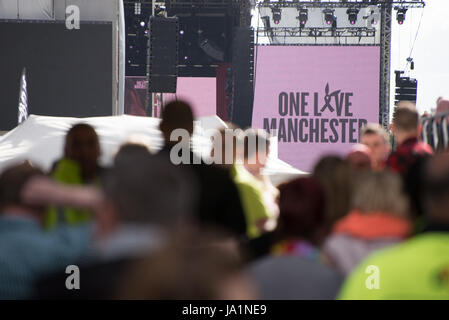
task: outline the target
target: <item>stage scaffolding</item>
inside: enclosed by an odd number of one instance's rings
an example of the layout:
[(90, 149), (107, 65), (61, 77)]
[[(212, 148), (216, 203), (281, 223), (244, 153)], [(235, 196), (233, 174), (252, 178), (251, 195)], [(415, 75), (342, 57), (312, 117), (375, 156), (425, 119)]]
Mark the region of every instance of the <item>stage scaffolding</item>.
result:
[[(383, 127), (388, 128), (390, 111), (391, 35), (393, 15), (393, 10), (401, 9), (424, 8), (425, 2), (420, 0), (410, 1), (377, 0), (329, 1), (324, 0), (320, 1), (311, 0), (307, 1), (290, 1), (263, 1), (253, 1), (253, 11), (262, 23), (258, 22), (255, 31), (255, 44), (267, 44), (267, 38), (269, 44), (284, 45), (380, 45), (380, 53), (379, 122)], [(341, 19), (335, 25), (327, 25), (319, 19), (325, 9), (329, 9)], [(349, 8), (354, 8), (361, 13), (357, 22), (353, 25), (349, 24), (347, 12)], [(299, 16), (300, 10), (308, 10), (308, 20), (315, 19), (310, 27), (309, 21), (304, 26), (299, 23)], [(275, 24), (271, 24), (272, 12), (281, 12), (281, 19)]]

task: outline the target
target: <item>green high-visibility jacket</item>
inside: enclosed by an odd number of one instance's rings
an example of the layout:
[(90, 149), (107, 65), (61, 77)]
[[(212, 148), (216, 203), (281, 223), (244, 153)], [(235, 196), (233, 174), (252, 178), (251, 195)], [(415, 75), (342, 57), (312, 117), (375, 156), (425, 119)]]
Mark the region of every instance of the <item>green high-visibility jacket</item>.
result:
[[(73, 225), (74, 224), (83, 223), (91, 220), (92, 215), (90, 211), (67, 207), (56, 207), (52, 206), (47, 209), (44, 220), (44, 224), (45, 228), (50, 229), (54, 228), (61, 222)], [(51, 175), (55, 180), (61, 183), (73, 185), (83, 185), (81, 169), (77, 162), (63, 157), (56, 165)]]
[(407, 300), (424, 299), (449, 299), (449, 232), (426, 232), (398, 245), (377, 252), (370, 256), (355, 269), (346, 280), (339, 295), (339, 299)]

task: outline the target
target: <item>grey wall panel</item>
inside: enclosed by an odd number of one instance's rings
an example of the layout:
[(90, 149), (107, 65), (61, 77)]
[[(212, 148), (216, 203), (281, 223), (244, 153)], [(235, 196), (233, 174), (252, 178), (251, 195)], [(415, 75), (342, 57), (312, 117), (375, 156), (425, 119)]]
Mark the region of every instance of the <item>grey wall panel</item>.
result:
[(117, 19), (117, 0), (55, 0), (55, 15), (57, 20), (65, 20), (65, 15), (66, 7), (70, 5), (75, 5), (79, 7), (80, 11), (80, 17), (81, 21), (113, 21)]
[(112, 22), (111, 38), (112, 38), (113, 90), (112, 88), (113, 102), (112, 107), (114, 114), (123, 114), (124, 86), (125, 73), (124, 69), (125, 59), (125, 33), (123, 5), (123, 0), (0, 0), (0, 19), (52, 20), (64, 21), (66, 17), (66, 8), (70, 5), (75, 5), (80, 8), (80, 21), (108, 21)]
[(111, 23), (81, 23), (81, 29), (75, 31), (66, 29), (64, 22), (49, 22), (27, 23), (0, 22), (0, 43), (8, 43), (8, 46), (0, 46), (0, 103), (1, 109), (0, 130), (9, 130), (17, 125), (17, 111), (20, 77), (23, 66), (27, 69), (27, 84), (29, 111), (32, 114), (56, 116), (72, 116), (77, 117), (104, 116), (112, 114), (112, 99), (113, 77)]
[(0, 0), (0, 19), (22, 19), (45, 20), (49, 20), (53, 19), (53, 0)]

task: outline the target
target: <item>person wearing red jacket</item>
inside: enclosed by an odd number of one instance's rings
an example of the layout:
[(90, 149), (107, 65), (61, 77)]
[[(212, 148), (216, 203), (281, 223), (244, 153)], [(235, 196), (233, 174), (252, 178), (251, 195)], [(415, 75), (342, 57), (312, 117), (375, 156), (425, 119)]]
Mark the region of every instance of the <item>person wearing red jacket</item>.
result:
[(386, 163), (386, 167), (404, 176), (407, 175), (409, 170), (419, 159), (433, 154), (432, 148), (427, 144), (418, 140), (421, 128), (418, 112), (413, 107), (403, 105), (396, 108), (393, 115), (393, 122), (391, 125), (391, 130), (398, 145), (396, 149), (388, 158)]

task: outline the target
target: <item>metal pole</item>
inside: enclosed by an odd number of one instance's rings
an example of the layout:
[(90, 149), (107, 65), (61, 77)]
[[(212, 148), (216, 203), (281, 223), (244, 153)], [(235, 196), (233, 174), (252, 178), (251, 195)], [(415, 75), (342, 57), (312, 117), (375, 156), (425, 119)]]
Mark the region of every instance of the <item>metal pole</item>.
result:
[[(152, 115), (154, 118), (155, 114), (155, 107), (154, 103), (155, 99), (154, 100), (155, 96), (155, 93), (151, 93), (151, 97), (152, 111)], [(155, 12), (155, 6), (156, 0), (152, 0), (152, 16), (154, 16)], [(151, 59), (147, 60), (150, 62)], [(151, 53), (149, 50), (148, 52), (151, 54)], [(148, 84), (149, 86), (149, 83)]]
[(390, 111), (390, 74), (391, 52), (391, 43), (392, 21), (392, 3), (385, 3), (381, 8), (381, 59), (380, 82), (380, 98), (379, 105), (380, 109), (379, 116), (379, 123), (388, 131)]

